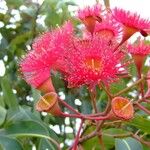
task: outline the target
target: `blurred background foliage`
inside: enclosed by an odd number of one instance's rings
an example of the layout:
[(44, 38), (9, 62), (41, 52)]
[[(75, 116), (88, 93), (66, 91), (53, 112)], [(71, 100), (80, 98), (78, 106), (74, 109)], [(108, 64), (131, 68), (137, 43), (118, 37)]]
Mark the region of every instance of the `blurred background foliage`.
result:
[[(22, 56), (26, 54), (31, 48), (31, 45), (35, 37), (46, 31), (61, 25), (67, 20), (70, 19), (76, 27), (81, 23), (73, 17), (78, 7), (74, 0), (45, 0), (41, 3), (37, 2), (34, 0), (7, 0), (5, 1), (0, 1), (0, 62), (5, 67), (5, 71), (1, 68), (0, 86), (0, 150), (58, 150), (55, 141), (59, 142), (63, 150), (67, 149), (72, 143), (78, 128), (80, 120), (78, 119), (74, 119), (54, 117), (49, 114), (36, 112), (34, 106), (40, 95), (38, 91), (30, 87), (21, 77), (18, 66), (18, 63)], [(127, 133), (130, 131), (135, 131), (140, 130), (141, 134), (146, 134), (145, 139), (150, 139), (150, 120), (148, 120), (146, 115), (139, 110), (140, 118), (138, 114), (132, 122), (121, 124), (107, 128), (107, 126), (103, 128), (104, 136), (104, 142), (108, 150), (120, 150), (120, 145), (122, 150), (126, 150), (126, 143), (131, 150), (148, 150), (149, 148), (144, 146), (136, 140), (132, 138), (117, 139), (107, 135), (116, 133), (118, 134)], [(85, 87), (78, 89), (66, 89), (66, 83), (59, 78), (60, 74), (54, 74), (53, 79), (54, 85), (61, 98), (65, 98), (65, 101), (75, 108), (83, 113), (88, 114), (92, 112), (89, 95)], [(81, 147), (86, 150), (96, 150), (100, 149), (100, 145), (98, 143), (97, 138), (95, 138), (81, 144)], [(97, 105), (100, 111), (103, 111), (105, 107), (107, 97), (105, 93), (98, 89)], [(115, 93), (125, 87), (130, 80), (125, 79), (120, 83), (118, 83), (112, 86), (112, 92)], [(94, 129), (91, 122), (86, 122), (83, 134), (84, 136)], [(136, 73), (134, 65), (130, 67), (130, 71), (133, 75)], [(132, 97), (132, 93), (128, 93), (124, 96)], [(66, 112), (68, 111), (64, 108), (61, 108)], [(135, 95), (136, 93), (136, 89), (134, 89)], [(74, 31), (78, 31), (78, 27), (77, 29)]]

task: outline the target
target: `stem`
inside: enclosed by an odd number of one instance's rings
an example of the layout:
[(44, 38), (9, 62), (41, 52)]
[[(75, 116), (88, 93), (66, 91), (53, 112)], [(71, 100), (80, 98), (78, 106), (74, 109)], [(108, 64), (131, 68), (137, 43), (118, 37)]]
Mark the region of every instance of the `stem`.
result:
[(145, 112), (150, 115), (150, 111), (140, 104), (136, 102), (135, 103), (139, 108)]
[(81, 114), (77, 111), (71, 106), (64, 101), (58, 98), (58, 101), (70, 110), (75, 113), (79, 115)]
[(128, 91), (135, 86), (141, 83), (144, 79), (144, 77), (142, 77), (130, 86), (120, 91), (116, 94), (112, 97), (116, 97)]
[(99, 0), (96, 0), (96, 3), (99, 4)]
[(146, 141), (145, 141), (137, 135), (133, 135), (135, 134), (131, 135), (131, 136), (143, 144), (148, 145), (146, 146), (150, 147), (150, 142)]
[(82, 127), (84, 120), (81, 120), (81, 121), (78, 132), (77, 133), (76, 137), (72, 150), (77, 150), (77, 146), (79, 142), (80, 135)]
[(117, 123), (121, 123), (122, 121), (123, 120), (119, 120), (115, 121), (109, 122), (104, 123), (105, 126), (109, 126), (114, 125)]
[(101, 144), (101, 150), (105, 150), (105, 146), (102, 138), (102, 135), (98, 135), (100, 146)]
[(108, 0), (104, 0), (104, 3), (107, 9), (108, 8), (110, 7), (110, 1)]
[[(108, 96), (108, 100), (107, 105), (105, 109), (104, 114), (104, 115), (108, 116), (107, 115), (111, 108), (111, 102), (112, 96), (108, 90), (103, 87), (105, 90)], [(96, 128), (97, 132), (100, 132), (103, 125), (105, 121), (106, 120), (104, 120), (100, 121), (97, 125), (97, 130)], [(99, 141), (101, 145), (102, 150), (105, 150), (105, 146), (102, 139), (102, 135), (99, 135)]]
[[(93, 131), (93, 132), (79, 139), (80, 144), (81, 143), (85, 141), (98, 135), (100, 134), (96, 131)], [(104, 133), (103, 135), (110, 136), (110, 137), (119, 138), (128, 137), (132, 135), (132, 133), (122, 134), (115, 134), (113, 135)]]
[(94, 111), (96, 112), (94, 113), (98, 113), (98, 110), (96, 104), (96, 89), (94, 88), (95, 89), (90, 89), (89, 87), (89, 91), (92, 103)]
[[(142, 98), (144, 98), (144, 86), (142, 81), (139, 85)], [(141, 79), (142, 78), (141, 71), (138, 71), (138, 79)]]
[(128, 137), (132, 135), (132, 133), (122, 134), (116, 134), (110, 135), (112, 134), (105, 134), (104, 132), (104, 135), (116, 138), (121, 138)]
[[(95, 113), (98, 113), (98, 110), (96, 104), (96, 90), (94, 87), (94, 90), (89, 90), (91, 99), (92, 101), (93, 106)], [(104, 145), (102, 138), (102, 135), (98, 135), (100, 145), (101, 145), (102, 150), (105, 150)], [(98, 127), (99, 123), (97, 121), (96, 123), (97, 129)], [(96, 121), (96, 120), (95, 119), (95, 121)], [(97, 130), (97, 131), (98, 131), (99, 130)]]
[(141, 102), (150, 103), (150, 100), (145, 100), (145, 99)]
[(100, 116), (104, 116), (105, 115), (105, 111), (102, 112), (94, 114), (88, 114), (85, 116), (93, 117)]
[[(89, 139), (98, 135), (99, 135), (99, 132), (98, 132), (101, 128), (104, 123), (104, 120), (98, 123), (100, 124), (97, 125), (97, 129), (93, 132), (81, 138), (80, 138), (79, 142), (81, 143)], [(106, 115), (109, 111), (111, 109), (110, 104), (111, 106), (110, 100), (109, 98), (109, 100), (106, 107), (105, 112), (104, 110), (103, 115)], [(97, 115), (96, 113), (95, 115)]]
[(111, 100), (113, 96), (112, 95), (108, 89), (107, 90), (102, 82), (99, 86), (100, 88), (101, 86), (106, 93)]
[(81, 143), (96, 136), (98, 135), (97, 131), (93, 131), (93, 132), (79, 139), (79, 143)]
[(64, 117), (77, 118), (91, 120), (99, 121), (100, 120), (105, 120), (109, 119), (109, 116), (104, 116), (96, 117), (92, 117), (81, 114), (80, 115), (78, 114), (67, 114), (62, 112), (61, 115), (61, 117)]
[(63, 113), (62, 111), (61, 116), (62, 117), (67, 117), (74, 118), (78, 118), (83, 119), (83, 116), (81, 115), (75, 114), (71, 114)]
[(37, 5), (37, 9), (34, 17), (33, 17), (31, 30), (32, 32), (32, 42), (34, 38), (35, 38), (36, 34), (37, 23), (36, 23), (39, 13), (41, 9), (41, 6), (42, 8), (44, 1), (40, 6), (38, 2), (36, 5)]

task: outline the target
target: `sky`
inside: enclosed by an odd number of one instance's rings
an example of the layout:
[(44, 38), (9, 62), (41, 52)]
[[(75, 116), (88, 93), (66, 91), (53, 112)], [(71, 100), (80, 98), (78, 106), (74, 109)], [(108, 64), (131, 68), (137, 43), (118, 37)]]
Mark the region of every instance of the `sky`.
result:
[[(131, 10), (137, 12), (142, 16), (148, 18), (150, 18), (150, 0), (110, 0), (110, 4), (111, 8), (117, 7), (116, 6), (127, 10)], [(81, 7), (87, 6), (88, 4), (90, 5), (95, 4), (95, 1), (97, 0), (75, 0), (75, 2), (77, 2), (80, 6)], [(99, 0), (99, 2), (103, 2), (103, 0)]]
[[(138, 12), (138, 15), (139, 13), (141, 17), (148, 18), (150, 19), (150, 0), (110, 0), (110, 4), (111, 8), (113, 8), (117, 6), (117, 7), (132, 11), (137, 12)], [(95, 4), (96, 0), (73, 0), (80, 6), (78, 7), (82, 7), (82, 8), (88, 5), (90, 5)], [(3, 76), (5, 73), (5, 68), (4, 64), (2, 60), (0, 60), (0, 76)], [(1, 9), (3, 6), (3, 0), (0, 0)], [(41, 4), (41, 2), (44, 0), (38, 0)], [(103, 2), (103, 0), (98, 0), (101, 2)], [(36, 0), (34, 0), (36, 1), (38, 1)]]

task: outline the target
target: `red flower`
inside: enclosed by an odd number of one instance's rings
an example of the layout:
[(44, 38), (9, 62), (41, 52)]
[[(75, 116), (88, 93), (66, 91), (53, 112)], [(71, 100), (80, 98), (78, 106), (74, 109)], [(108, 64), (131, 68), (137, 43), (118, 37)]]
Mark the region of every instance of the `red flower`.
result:
[(121, 38), (122, 28), (120, 24), (121, 23), (119, 23), (115, 20), (114, 19), (114, 18), (109, 15), (107, 15), (105, 19), (100, 23), (96, 23), (94, 33), (103, 38), (109, 39), (113, 39), (114, 37), (114, 40)]
[(141, 16), (136, 13), (131, 13), (133, 12), (123, 10), (123, 9), (116, 8), (113, 10), (113, 14), (116, 20), (120, 22), (124, 25), (128, 27), (130, 27), (135, 29), (139, 31), (143, 30), (148, 29), (150, 28), (150, 21), (147, 20), (140, 17)]
[(34, 44), (33, 45), (33, 50), (29, 52), (26, 56), (20, 63), (20, 68), (26, 81), (30, 84), (36, 88), (43, 84), (50, 76), (50, 73), (51, 69), (57, 69), (64, 70), (62, 63), (61, 65), (59, 59), (62, 57), (63, 53), (64, 47), (68, 46), (68, 44), (72, 37), (72, 26), (70, 22), (68, 22), (61, 28), (59, 28), (50, 33), (51, 32), (46, 33), (36, 40)]
[(116, 20), (124, 25), (124, 34), (122, 42), (126, 41), (128, 38), (136, 32), (141, 32), (141, 34), (145, 36), (147, 35), (145, 31), (145, 30), (150, 28), (150, 21), (142, 18), (136, 13), (131, 13), (133, 12), (122, 10), (124, 9), (115, 8), (112, 12), (114, 17)]
[(142, 67), (145, 59), (148, 54), (150, 54), (150, 45), (144, 43), (144, 41), (143, 41), (137, 40), (139, 41), (135, 41), (137, 42), (133, 44), (128, 44), (127, 48), (128, 48), (129, 53), (131, 53), (137, 68), (138, 72), (141, 73)]
[(47, 50), (50, 46), (52, 34), (51, 32), (47, 32), (45, 33), (39, 37), (35, 39), (34, 43), (32, 45), (32, 49), (38, 53), (40, 53), (45, 50)]
[(121, 57), (122, 59), (122, 54), (120, 53), (113, 52), (113, 49), (110, 45), (109, 47), (106, 40), (94, 37), (90, 40), (82, 40), (76, 41), (74, 42), (74, 46), (68, 53), (66, 64), (68, 68), (67, 72), (68, 76), (66, 77), (67, 81), (68, 79), (69, 87), (77, 87), (85, 84), (89, 86), (94, 86), (100, 82), (101, 81), (105, 83), (106, 84), (108, 84), (113, 81), (118, 77), (115, 75), (119, 73), (119, 68), (121, 67), (117, 67), (117, 64), (120, 63)]
[(78, 16), (80, 20), (82, 20), (86, 27), (88, 31), (91, 31), (89, 32), (93, 33), (96, 21), (100, 22), (102, 21), (101, 14), (102, 10), (102, 6), (98, 4), (94, 5), (96, 6), (89, 7), (89, 6), (83, 9), (84, 10), (79, 10), (78, 12)]
[(132, 54), (142, 55), (146, 55), (150, 54), (150, 45), (145, 43), (145, 42), (141, 40), (137, 40), (139, 41), (135, 41), (137, 42), (133, 44), (128, 44), (127, 49), (128, 47), (128, 52)]

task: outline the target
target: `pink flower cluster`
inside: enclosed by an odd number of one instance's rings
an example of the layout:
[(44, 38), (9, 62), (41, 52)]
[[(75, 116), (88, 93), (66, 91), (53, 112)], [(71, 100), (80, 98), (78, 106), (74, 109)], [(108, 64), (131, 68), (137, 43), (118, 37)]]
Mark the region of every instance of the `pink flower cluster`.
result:
[[(122, 9), (116, 8), (110, 11), (102, 9), (102, 5), (96, 4), (95, 6), (89, 7), (78, 11), (78, 17), (84, 24), (86, 28), (82, 32), (83, 37), (79, 37), (74, 34), (73, 27), (72, 23), (70, 21), (66, 22), (63, 26), (58, 28), (51, 32), (47, 32), (35, 40), (32, 46), (32, 50), (21, 60), (20, 65), (21, 70), (26, 81), (30, 84), (36, 88), (49, 78), (52, 70), (61, 72), (62, 76), (68, 83), (68, 87), (78, 87), (82, 85), (86, 85), (90, 87), (97, 85), (101, 82), (108, 85), (118, 79), (118, 74), (120, 75), (126, 71), (126, 65), (123, 60), (125, 55), (119, 48), (131, 36), (136, 32), (140, 32), (145, 33), (150, 27), (150, 21), (140, 18), (140, 16), (135, 13), (131, 13), (130, 11), (126, 11)], [(131, 53), (145, 55), (150, 54), (150, 46), (145, 46), (142, 40), (139, 45), (135, 46), (129, 45), (127, 47)]]

